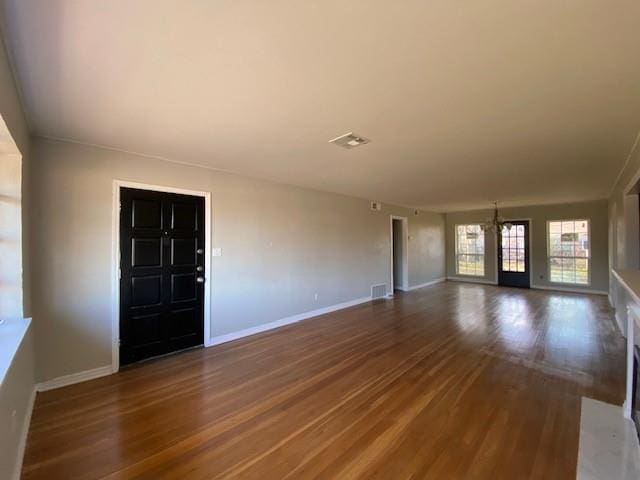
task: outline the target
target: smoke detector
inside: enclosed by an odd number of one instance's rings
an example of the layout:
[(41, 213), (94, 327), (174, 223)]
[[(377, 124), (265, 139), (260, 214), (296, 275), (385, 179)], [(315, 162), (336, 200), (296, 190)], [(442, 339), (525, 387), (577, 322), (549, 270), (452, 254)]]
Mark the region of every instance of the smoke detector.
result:
[(340, 136), (329, 141), (331, 143), (344, 148), (349, 149), (357, 147), (365, 144), (370, 143), (370, 140), (363, 137), (352, 132), (348, 133)]

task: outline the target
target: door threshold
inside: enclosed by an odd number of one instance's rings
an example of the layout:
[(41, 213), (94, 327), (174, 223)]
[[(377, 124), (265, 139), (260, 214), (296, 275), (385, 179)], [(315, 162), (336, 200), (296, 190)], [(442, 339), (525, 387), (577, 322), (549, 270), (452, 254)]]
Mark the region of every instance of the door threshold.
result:
[(193, 346), (187, 348), (170, 352), (156, 356), (143, 359), (133, 362), (127, 364), (122, 366), (121, 370), (126, 368), (144, 364), (176, 355), (184, 353), (195, 350), (204, 349), (204, 344)]

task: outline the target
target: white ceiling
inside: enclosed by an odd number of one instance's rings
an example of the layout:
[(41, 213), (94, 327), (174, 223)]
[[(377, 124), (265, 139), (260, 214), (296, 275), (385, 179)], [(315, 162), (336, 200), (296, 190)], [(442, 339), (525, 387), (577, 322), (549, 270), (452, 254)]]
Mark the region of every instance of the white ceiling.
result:
[[(640, 3), (636, 0), (486, 0), (473, 2), (456, 0), (349, 0), (219, 0), (215, 1), (155, 0), (5, 0), (3, 22), (30, 124), (36, 134), (107, 146), (328, 191), (440, 211), (486, 206), (494, 198), (506, 205), (548, 203), (606, 197), (633, 144), (640, 125)], [(373, 142), (349, 151), (329, 144), (328, 140), (352, 130)]]

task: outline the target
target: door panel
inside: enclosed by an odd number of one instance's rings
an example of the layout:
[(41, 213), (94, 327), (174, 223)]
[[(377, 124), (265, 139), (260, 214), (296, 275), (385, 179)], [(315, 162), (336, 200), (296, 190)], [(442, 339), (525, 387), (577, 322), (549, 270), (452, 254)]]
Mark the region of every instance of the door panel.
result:
[(204, 282), (198, 282), (198, 277), (205, 278), (204, 237), (204, 200), (198, 197), (142, 190), (121, 188), (120, 242), (121, 248), (120, 362), (124, 365), (132, 362), (186, 348), (203, 344)]
[(161, 267), (162, 261), (162, 247), (160, 238), (132, 238), (132, 267)]
[(162, 279), (161, 275), (154, 275), (152, 276), (140, 276), (131, 278), (131, 308), (146, 308), (162, 304)]
[(196, 273), (186, 273), (184, 274), (180, 274), (172, 275), (171, 280), (172, 280), (171, 297), (173, 303), (192, 301), (196, 299)]
[(196, 252), (197, 250), (197, 240), (194, 239), (175, 238), (171, 240), (171, 262), (173, 266), (192, 266), (196, 264), (197, 258)]
[(185, 309), (175, 310), (171, 312), (170, 323), (170, 335), (172, 339), (196, 334), (198, 330), (198, 316), (196, 308), (187, 308)]
[(498, 249), (498, 280), (500, 285), (507, 286), (530, 288), (529, 221), (511, 221), (511, 228), (503, 227), (499, 234)]

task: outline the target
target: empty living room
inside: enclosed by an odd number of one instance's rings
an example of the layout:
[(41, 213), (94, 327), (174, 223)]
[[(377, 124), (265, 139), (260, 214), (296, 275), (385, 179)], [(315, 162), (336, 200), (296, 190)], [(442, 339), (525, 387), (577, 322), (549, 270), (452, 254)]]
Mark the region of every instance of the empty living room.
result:
[(640, 3), (636, 0), (335, 1), (181, 0), (0, 0), (0, 480), (233, 479), (640, 480)]

